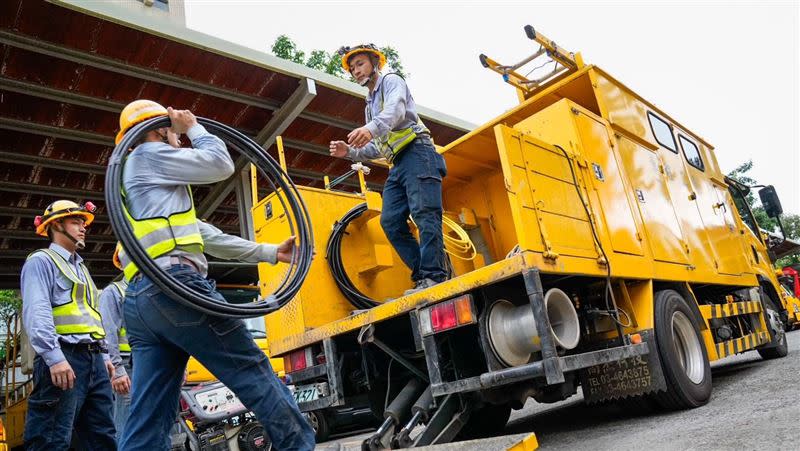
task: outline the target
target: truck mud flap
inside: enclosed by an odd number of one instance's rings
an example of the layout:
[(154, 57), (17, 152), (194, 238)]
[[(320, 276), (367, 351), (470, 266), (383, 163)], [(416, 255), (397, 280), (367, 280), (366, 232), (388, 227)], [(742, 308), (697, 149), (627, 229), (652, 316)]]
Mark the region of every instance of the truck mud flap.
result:
[(612, 362), (607, 362), (578, 370), (584, 397), (588, 403), (619, 399), (636, 396), (667, 389), (666, 382), (661, 367), (661, 363), (658, 354), (653, 330), (639, 332), (642, 338), (642, 343), (646, 343), (651, 351), (644, 355), (640, 355)]

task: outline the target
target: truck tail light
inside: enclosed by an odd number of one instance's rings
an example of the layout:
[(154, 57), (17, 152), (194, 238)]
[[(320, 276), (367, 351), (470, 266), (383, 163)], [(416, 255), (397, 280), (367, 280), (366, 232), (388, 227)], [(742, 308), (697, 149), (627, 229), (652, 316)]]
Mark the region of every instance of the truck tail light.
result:
[(292, 352), (284, 357), (284, 365), (286, 373), (296, 372), (313, 366), (313, 356), (311, 346), (303, 349)]
[(426, 336), (476, 322), (476, 317), (473, 305), (471, 295), (463, 295), (463, 296), (439, 303), (430, 307), (420, 310), (419, 319), (422, 336)]

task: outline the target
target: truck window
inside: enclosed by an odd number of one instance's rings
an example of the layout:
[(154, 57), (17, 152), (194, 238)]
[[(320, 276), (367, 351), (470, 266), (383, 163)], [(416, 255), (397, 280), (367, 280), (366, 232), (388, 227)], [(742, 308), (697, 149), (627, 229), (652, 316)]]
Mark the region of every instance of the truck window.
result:
[(732, 185), (729, 185), (728, 188), (735, 205), (743, 222), (749, 227), (756, 237), (760, 237), (757, 224), (755, 220), (744, 196), (739, 189)]
[(684, 156), (689, 164), (698, 169), (704, 172), (704, 164), (700, 155), (697, 147), (694, 142), (683, 136), (684, 135), (678, 135), (681, 146), (683, 150)]
[(651, 128), (657, 142), (661, 145), (667, 148), (677, 154), (677, 148), (671, 126), (668, 123), (651, 112), (648, 112), (648, 117), (650, 122)]

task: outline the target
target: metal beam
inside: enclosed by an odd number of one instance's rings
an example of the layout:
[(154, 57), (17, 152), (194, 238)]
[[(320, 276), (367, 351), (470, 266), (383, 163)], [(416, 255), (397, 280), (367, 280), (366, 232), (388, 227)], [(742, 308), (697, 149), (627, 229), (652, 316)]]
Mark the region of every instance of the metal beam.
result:
[(92, 108), (115, 113), (119, 113), (124, 108), (124, 104), (113, 101), (85, 95), (69, 91), (57, 89), (46, 86), (40, 84), (17, 80), (6, 77), (0, 76), (0, 89), (64, 103)]
[(105, 175), (106, 171), (105, 166), (100, 165), (93, 163), (87, 163), (83, 162), (66, 160), (57, 158), (46, 157), (21, 153), (15, 153), (11, 151), (0, 150), (0, 162), (12, 164), (25, 164), (72, 171), (102, 175)]
[(235, 184), (235, 189), (237, 200), (237, 205), (239, 212), (239, 220), (240, 236), (245, 239), (254, 241), (255, 237), (252, 213), (253, 204), (250, 172), (248, 166), (248, 170), (243, 170), (238, 173), (239, 177)]
[(4, 129), (26, 133), (34, 134), (48, 137), (68, 139), (74, 141), (83, 142), (113, 147), (114, 143), (113, 137), (96, 133), (43, 124), (4, 117), (0, 117), (0, 129)]
[[(42, 209), (0, 206), (0, 216), (11, 216), (25, 218), (33, 218), (37, 215), (42, 215)], [(96, 215), (92, 225), (103, 224), (109, 224), (109, 221), (105, 215)]]
[(89, 191), (81, 189), (49, 186), (15, 182), (0, 181), (0, 191), (14, 192), (26, 194), (34, 194), (47, 196), (51, 196), (57, 198), (65, 198), (78, 200), (82, 199), (97, 200), (104, 200), (104, 196), (103, 192)]
[[(290, 97), (283, 105), (271, 118), (264, 128), (257, 133), (254, 140), (265, 149), (269, 149), (275, 141), (276, 137), (285, 131), (316, 95), (316, 87), (314, 81), (306, 78), (301, 80), (298, 86)], [(204, 198), (197, 210), (197, 214), (201, 217), (205, 217), (209, 214), (227, 197), (238, 181), (248, 162), (244, 156), (240, 156), (236, 161), (234, 174), (228, 179), (214, 186), (210, 194)]]
[(330, 157), (330, 151), (328, 147), (297, 140), (285, 138), (284, 137), (283, 142), (285, 147), (291, 148), (315, 154), (324, 155)]
[[(278, 101), (242, 93), (231, 91), (191, 79), (139, 66), (93, 53), (86, 52), (48, 42), (20, 34), (0, 29), (0, 44), (4, 44), (32, 52), (136, 78), (160, 84), (191, 91), (210, 96), (268, 110), (278, 110), (282, 104)], [(346, 120), (321, 113), (302, 114), (302, 118), (327, 125), (350, 130), (361, 125)]]

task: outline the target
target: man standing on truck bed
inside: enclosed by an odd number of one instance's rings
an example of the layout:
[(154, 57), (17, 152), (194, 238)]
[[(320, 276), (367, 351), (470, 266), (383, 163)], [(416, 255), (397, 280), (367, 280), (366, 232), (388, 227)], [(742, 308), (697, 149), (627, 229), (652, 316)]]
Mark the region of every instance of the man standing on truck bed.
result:
[[(404, 293), (409, 294), (429, 287), (446, 280), (442, 230), (442, 179), (447, 173), (444, 158), (436, 152), (429, 131), (418, 116), (415, 103), (403, 78), (399, 74), (379, 72), (386, 62), (386, 56), (372, 44), (344, 47), (338, 51), (342, 56), (342, 65), (360, 85), (368, 87), (365, 112), (367, 124), (348, 133), (348, 141), (330, 141), (330, 152), (332, 156), (362, 161), (384, 158), (393, 165), (383, 189), (383, 206), (381, 214), (381, 225), (387, 237), (403, 261), (412, 271), (413, 288)], [(410, 213), (419, 230), (420, 242), (413, 237), (407, 221)]]
[(104, 331), (98, 305), (98, 291), (87, 269), (77, 251), (85, 248), (85, 229), (93, 222), (95, 207), (91, 202), (83, 205), (67, 200), (58, 200), (49, 205), (41, 216), (37, 216), (34, 223), (38, 235), (49, 237), (52, 242), (48, 248), (38, 250), (29, 255), (21, 271), (22, 305), (23, 325), (36, 354), (33, 367), (34, 388), (29, 398), (24, 435), (25, 447), (29, 450), (67, 450), (70, 446), (73, 428), (80, 443), (87, 449), (116, 450), (115, 432), (112, 416), (112, 393), (110, 380), (115, 372), (105, 348)]
[[(169, 431), (174, 422), (184, 372), (189, 356), (193, 356), (235, 393), (246, 407), (253, 411), (279, 450), (308, 450), (314, 448), (314, 432), (300, 412), (288, 389), (275, 375), (268, 359), (255, 343), (242, 320), (213, 316), (186, 306), (164, 294), (148, 277), (141, 274), (122, 249), (120, 258), (125, 276), (129, 281), (124, 306), (124, 316), (134, 364), (131, 410), (120, 445), (123, 450), (169, 449)], [(131, 127), (150, 118), (169, 115), (173, 126), (150, 131), (136, 146), (126, 160), (123, 173), (123, 190), (127, 215), (135, 234), (155, 263), (184, 285), (199, 293), (224, 301), (211, 280), (206, 279), (208, 264), (203, 252), (225, 259), (252, 262), (291, 262), (294, 246), (294, 236), (279, 245), (259, 244), (223, 233), (218, 229), (197, 219), (189, 184), (209, 184), (225, 180), (233, 174), (234, 165), (224, 143), (198, 123), (191, 111), (167, 109), (152, 101), (138, 100), (125, 107), (121, 114), (117, 144)], [(183, 132), (187, 134), (194, 148), (172, 147)]]

